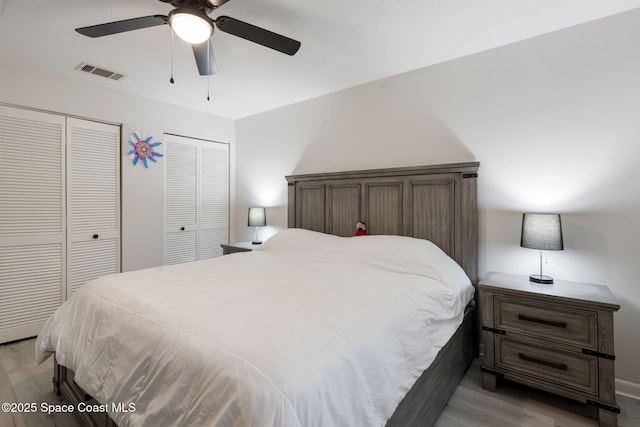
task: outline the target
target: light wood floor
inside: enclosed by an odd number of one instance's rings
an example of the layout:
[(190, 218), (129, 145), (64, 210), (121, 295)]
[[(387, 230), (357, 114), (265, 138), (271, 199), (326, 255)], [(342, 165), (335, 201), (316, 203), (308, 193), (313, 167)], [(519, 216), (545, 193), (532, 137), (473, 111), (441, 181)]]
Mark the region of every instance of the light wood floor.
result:
[[(473, 363), (455, 392), (437, 423), (435, 427), (535, 427), (579, 427), (598, 426), (596, 421), (583, 415), (587, 407), (512, 383), (500, 382), (495, 393), (482, 390), (478, 359)], [(52, 357), (40, 366), (35, 364), (34, 338), (0, 346), (0, 403), (6, 402), (27, 403), (36, 402), (38, 409), (43, 402), (53, 404), (62, 403), (53, 391), (52, 379), (53, 365)], [(0, 412), (0, 427), (75, 427), (81, 425), (73, 414), (63, 414), (47, 415), (39, 411), (35, 413), (10, 413)], [(618, 402), (622, 409), (619, 419), (619, 427), (633, 427), (640, 426), (640, 401), (618, 396)]]

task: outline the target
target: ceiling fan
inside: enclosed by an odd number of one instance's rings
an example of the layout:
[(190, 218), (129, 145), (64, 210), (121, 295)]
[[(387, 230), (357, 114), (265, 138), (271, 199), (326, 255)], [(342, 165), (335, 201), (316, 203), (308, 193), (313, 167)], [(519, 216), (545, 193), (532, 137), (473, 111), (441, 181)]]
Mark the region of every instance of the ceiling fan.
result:
[(94, 38), (135, 30), (168, 24), (179, 37), (191, 44), (200, 75), (214, 75), (217, 69), (210, 39), (216, 27), (221, 31), (231, 34), (289, 55), (294, 55), (300, 48), (300, 42), (284, 36), (228, 16), (220, 16), (214, 19), (207, 15), (230, 0), (158, 0), (165, 3), (169, 3), (175, 8), (166, 15), (153, 15), (117, 21), (84, 27), (74, 29), (80, 34)]

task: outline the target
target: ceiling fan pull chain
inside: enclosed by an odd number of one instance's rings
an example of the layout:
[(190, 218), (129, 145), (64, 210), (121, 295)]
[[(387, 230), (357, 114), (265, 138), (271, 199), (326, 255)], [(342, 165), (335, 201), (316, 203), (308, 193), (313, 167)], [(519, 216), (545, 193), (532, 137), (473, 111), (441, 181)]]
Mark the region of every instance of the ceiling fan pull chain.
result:
[(207, 47), (207, 67), (208, 71), (207, 76), (207, 101), (210, 101), (210, 86), (211, 72), (210, 68), (211, 64), (210, 59), (211, 45), (210, 47), (211, 42), (211, 38), (210, 37), (207, 41), (208, 46)]
[(173, 57), (174, 33), (172, 29), (170, 27), (171, 37), (171, 49), (170, 55), (171, 63), (170, 65), (171, 69), (171, 73), (170, 80), (169, 80), (171, 84), (174, 84), (175, 82), (173, 75)]

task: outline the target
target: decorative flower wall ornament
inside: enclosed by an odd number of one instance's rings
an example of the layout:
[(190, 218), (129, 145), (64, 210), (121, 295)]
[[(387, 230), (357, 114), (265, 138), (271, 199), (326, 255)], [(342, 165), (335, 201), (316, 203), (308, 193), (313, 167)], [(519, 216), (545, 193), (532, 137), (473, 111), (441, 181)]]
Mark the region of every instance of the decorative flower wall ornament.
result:
[(147, 160), (157, 163), (156, 157), (163, 157), (163, 155), (154, 149), (160, 145), (161, 145), (161, 142), (151, 142), (153, 137), (149, 136), (145, 138), (139, 136), (137, 132), (134, 132), (131, 136), (128, 142), (133, 148), (127, 153), (134, 166), (138, 164), (141, 161), (145, 168), (148, 168), (148, 164)]

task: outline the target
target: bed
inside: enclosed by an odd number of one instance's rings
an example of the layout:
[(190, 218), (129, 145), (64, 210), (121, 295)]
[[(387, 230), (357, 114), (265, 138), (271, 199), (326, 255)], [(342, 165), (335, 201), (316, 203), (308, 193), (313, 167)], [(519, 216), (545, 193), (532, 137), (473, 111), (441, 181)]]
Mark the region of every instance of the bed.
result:
[[(107, 276), (87, 284), (48, 321), (38, 338), (36, 349), (39, 362), (55, 352), (54, 382), (59, 391), (77, 407), (90, 408), (80, 414), (90, 423), (129, 425), (309, 426), (314, 425), (427, 425), (434, 422), (471, 361), (475, 346), (473, 299), (477, 260), (476, 189), (477, 163), (295, 176), (289, 176), (289, 228), (268, 240), (258, 250), (209, 260)], [(358, 220), (366, 220), (371, 236), (349, 238)]]

